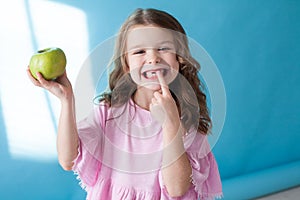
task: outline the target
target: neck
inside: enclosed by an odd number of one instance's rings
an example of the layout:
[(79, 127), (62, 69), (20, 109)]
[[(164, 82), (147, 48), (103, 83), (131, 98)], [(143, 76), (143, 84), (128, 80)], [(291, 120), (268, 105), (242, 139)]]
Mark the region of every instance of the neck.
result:
[(138, 88), (133, 97), (133, 101), (140, 107), (144, 109), (149, 110), (150, 108), (150, 104), (152, 100), (154, 91), (148, 89), (143, 87), (144, 88)]

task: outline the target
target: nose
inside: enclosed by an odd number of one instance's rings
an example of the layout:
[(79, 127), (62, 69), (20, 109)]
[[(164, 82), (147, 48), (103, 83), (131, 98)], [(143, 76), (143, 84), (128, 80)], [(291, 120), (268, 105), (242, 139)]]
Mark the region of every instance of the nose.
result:
[(149, 50), (148, 49), (147, 63), (150, 64), (156, 64), (160, 62), (161, 60), (158, 54), (158, 52), (157, 52), (153, 49)]

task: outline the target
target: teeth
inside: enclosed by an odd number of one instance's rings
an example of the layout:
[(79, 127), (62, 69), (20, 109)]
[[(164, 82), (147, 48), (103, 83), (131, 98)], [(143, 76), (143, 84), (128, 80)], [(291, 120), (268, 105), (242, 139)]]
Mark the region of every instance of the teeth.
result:
[[(146, 71), (148, 72), (144, 72), (143, 75), (147, 78), (152, 78), (157, 76), (156, 73), (158, 71)], [(165, 69), (161, 69), (160, 72), (163, 73), (161, 74), (165, 76), (166, 72), (166, 70)]]
[(156, 76), (156, 72), (147, 72), (146, 74), (147, 78), (157, 77)]

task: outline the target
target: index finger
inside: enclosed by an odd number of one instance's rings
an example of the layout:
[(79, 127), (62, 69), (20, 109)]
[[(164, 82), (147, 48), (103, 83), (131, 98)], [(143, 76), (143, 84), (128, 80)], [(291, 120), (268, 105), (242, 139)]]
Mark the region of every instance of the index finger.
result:
[(159, 71), (158, 70), (157, 75), (158, 79), (161, 86), (162, 94), (169, 93), (169, 91), (167, 83), (166, 83), (162, 73)]

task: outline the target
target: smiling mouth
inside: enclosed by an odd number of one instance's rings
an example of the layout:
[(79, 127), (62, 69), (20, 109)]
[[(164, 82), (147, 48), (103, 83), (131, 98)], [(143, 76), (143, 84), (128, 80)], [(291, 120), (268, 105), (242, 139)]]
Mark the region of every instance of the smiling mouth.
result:
[(154, 70), (151, 70), (143, 72), (142, 75), (147, 79), (157, 79), (157, 72), (159, 72), (164, 76), (168, 75), (167, 74), (167, 69), (158, 69)]

